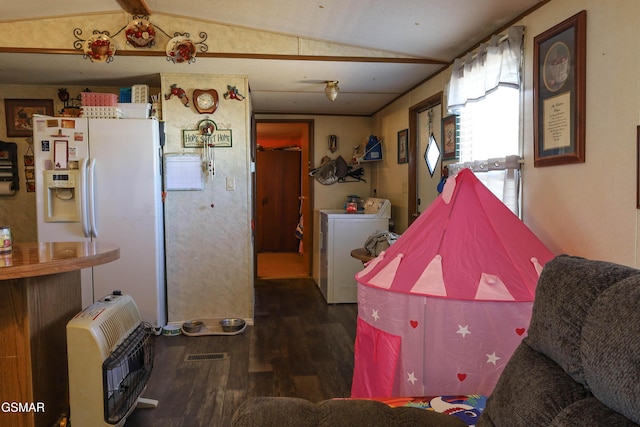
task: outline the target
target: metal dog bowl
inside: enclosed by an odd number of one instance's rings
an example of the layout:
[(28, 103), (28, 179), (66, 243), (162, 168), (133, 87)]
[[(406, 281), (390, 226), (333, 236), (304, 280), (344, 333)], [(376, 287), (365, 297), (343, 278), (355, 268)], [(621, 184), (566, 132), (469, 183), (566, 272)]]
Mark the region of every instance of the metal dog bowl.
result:
[(220, 321), (220, 323), (224, 332), (236, 332), (240, 330), (245, 327), (246, 323), (243, 319), (237, 318), (227, 318)]
[(195, 333), (199, 332), (203, 324), (203, 322), (196, 320), (191, 320), (193, 321), (188, 321), (183, 323), (182, 328), (185, 332), (190, 333)]

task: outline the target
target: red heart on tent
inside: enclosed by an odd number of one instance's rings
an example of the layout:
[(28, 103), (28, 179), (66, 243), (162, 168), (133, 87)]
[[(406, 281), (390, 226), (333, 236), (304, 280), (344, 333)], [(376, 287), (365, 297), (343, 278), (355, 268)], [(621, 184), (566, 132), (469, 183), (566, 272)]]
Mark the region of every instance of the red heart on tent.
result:
[(516, 328), (516, 330), (515, 330), (518, 335), (521, 336), (524, 334), (525, 330), (525, 328)]
[(412, 320), (410, 322), (411, 327), (415, 329), (418, 325), (418, 321)]
[(467, 376), (467, 374), (463, 373), (458, 373), (457, 376), (459, 380), (460, 382), (461, 380), (461, 382), (465, 380)]

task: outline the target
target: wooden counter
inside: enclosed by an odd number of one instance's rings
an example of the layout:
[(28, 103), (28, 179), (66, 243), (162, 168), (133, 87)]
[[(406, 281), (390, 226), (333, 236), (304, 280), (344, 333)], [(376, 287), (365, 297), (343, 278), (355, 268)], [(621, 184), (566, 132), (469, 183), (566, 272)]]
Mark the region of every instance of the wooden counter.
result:
[[(13, 252), (8, 255), (0, 255), (0, 405), (0, 425), (4, 427), (42, 426), (51, 427), (61, 414), (69, 412), (66, 340), (66, 323), (82, 309), (80, 279), (80, 269), (111, 262), (119, 258), (119, 249), (116, 245), (91, 242), (44, 242), (40, 243), (18, 243), (13, 245)], [(22, 410), (18, 407), (18, 403), (23, 405)]]

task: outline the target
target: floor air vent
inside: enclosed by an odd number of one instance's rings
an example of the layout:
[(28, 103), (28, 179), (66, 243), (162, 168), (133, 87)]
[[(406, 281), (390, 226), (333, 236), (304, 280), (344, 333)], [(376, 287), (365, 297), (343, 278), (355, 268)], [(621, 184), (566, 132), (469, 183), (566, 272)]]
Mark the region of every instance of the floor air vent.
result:
[(202, 354), (190, 354), (186, 356), (185, 361), (196, 361), (217, 360), (223, 360), (227, 358), (228, 357), (227, 353), (206, 353)]

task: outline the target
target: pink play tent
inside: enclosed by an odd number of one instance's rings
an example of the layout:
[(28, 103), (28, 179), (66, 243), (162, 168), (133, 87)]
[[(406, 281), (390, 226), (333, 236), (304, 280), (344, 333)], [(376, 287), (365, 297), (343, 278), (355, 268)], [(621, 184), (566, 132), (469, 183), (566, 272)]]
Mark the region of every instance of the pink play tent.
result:
[(430, 396), (439, 395), (490, 394), (507, 361), (526, 333), (529, 324), (536, 285), (541, 268), (554, 256), (549, 249), (498, 199), (466, 168), (448, 179), (443, 192), (391, 247), (370, 262), (356, 277), (358, 284), (358, 316), (352, 397)]

